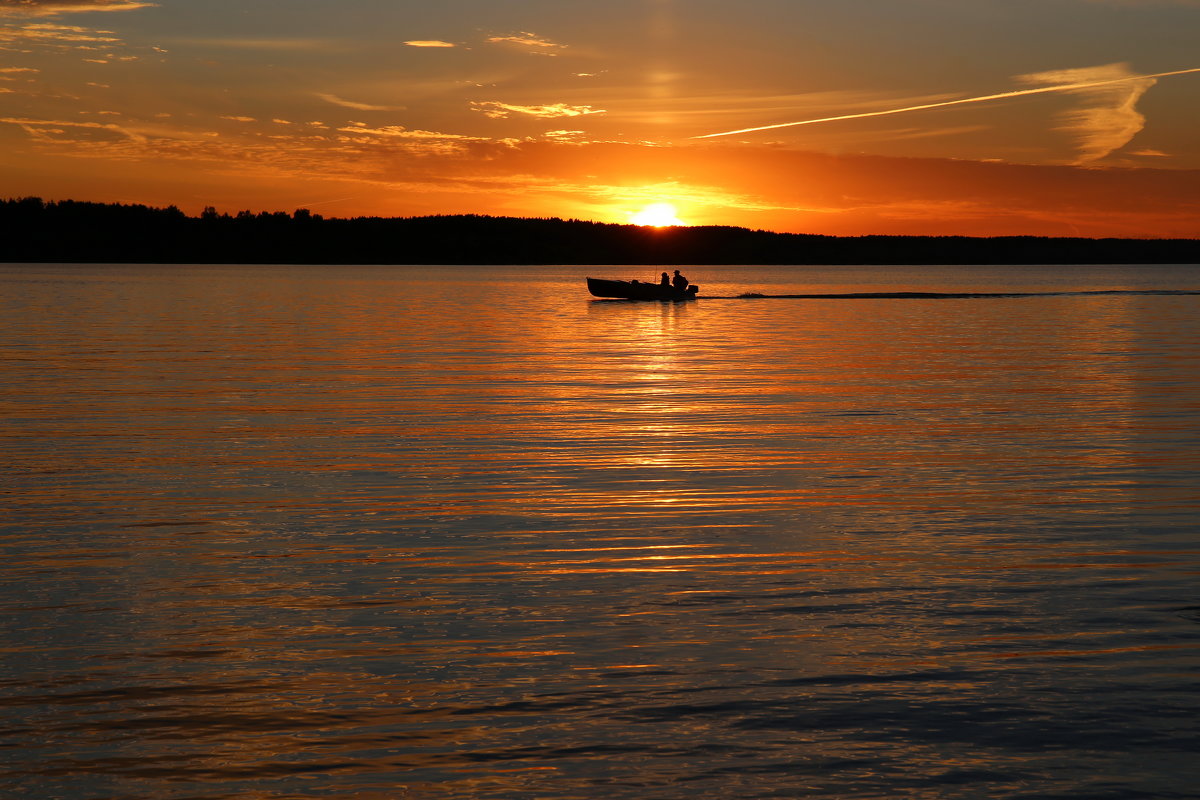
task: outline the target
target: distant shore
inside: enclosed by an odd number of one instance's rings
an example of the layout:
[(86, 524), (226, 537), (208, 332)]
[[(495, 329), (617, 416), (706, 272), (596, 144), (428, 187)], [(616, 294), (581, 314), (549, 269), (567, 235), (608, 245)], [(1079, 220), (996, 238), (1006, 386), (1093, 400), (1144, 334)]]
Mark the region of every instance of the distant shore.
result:
[(174, 208), (21, 198), (0, 201), (0, 263), (190, 263), (515, 265), (524, 264), (605, 265), (650, 264), (673, 265), (762, 264), (1200, 264), (1200, 239), (1107, 239), (1034, 237), (892, 236), (845, 237), (782, 233), (723, 226), (654, 228), (551, 218), (518, 218), (466, 215), (401, 218), (325, 218), (301, 208), (294, 212), (222, 214), (210, 208), (193, 218)]

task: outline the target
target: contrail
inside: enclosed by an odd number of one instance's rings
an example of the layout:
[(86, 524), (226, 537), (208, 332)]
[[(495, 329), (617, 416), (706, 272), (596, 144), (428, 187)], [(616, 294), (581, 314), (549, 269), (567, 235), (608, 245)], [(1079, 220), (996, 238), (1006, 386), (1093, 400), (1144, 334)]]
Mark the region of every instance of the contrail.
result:
[(1181, 70), (1097, 81), (1019, 90), (977, 97), (878, 111), (754, 127), (689, 137), (695, 139), (712, 138), (766, 130), (836, 121), (856, 119), (897, 114), (920, 110), (1044, 93), (1075, 90), (1156, 78), (1200, 72), (1200, 67)]

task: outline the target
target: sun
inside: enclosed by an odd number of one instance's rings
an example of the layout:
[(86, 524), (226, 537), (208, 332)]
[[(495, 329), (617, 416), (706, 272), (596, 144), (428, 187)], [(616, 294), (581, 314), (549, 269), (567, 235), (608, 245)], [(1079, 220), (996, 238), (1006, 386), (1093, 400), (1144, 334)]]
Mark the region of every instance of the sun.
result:
[(643, 226), (662, 227), (687, 225), (677, 215), (677, 211), (674, 205), (664, 202), (650, 204), (630, 216), (631, 223)]

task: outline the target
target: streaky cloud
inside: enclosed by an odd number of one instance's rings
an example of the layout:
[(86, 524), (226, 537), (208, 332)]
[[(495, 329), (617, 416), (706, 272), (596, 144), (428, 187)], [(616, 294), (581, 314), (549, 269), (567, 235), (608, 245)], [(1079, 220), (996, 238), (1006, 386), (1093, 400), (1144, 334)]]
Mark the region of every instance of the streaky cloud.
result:
[(605, 109), (597, 109), (586, 105), (576, 106), (560, 103), (546, 105), (526, 106), (503, 103), (498, 101), (471, 101), (472, 110), (481, 111), (485, 116), (498, 119), (506, 118), (515, 113), (546, 119), (562, 117), (570, 117), (594, 114), (605, 113)]
[(0, 0), (0, 17), (51, 17), (74, 13), (114, 11), (128, 11), (157, 6), (157, 3), (134, 0)]
[(500, 36), (492, 36), (485, 39), (488, 43), (513, 45), (530, 48), (534, 51), (539, 51), (546, 55), (555, 55), (551, 51), (565, 49), (566, 45), (556, 43), (530, 32), (523, 31), (516, 35)]
[(892, 115), (943, 107), (991, 101), (1036, 94), (1079, 91), (1159, 78), (1200, 72), (1199, 67), (1144, 75), (1136, 75), (1031, 88), (974, 97), (875, 111), (752, 127), (690, 137), (694, 139), (704, 139), (814, 124)]
[(347, 45), (337, 41), (315, 38), (271, 37), (255, 38), (227, 37), (190, 38), (184, 37), (170, 39), (173, 44), (207, 47), (235, 49), (277, 51), (302, 51), (329, 52), (344, 49)]
[(95, 30), (78, 26), (60, 25), (52, 23), (41, 22), (26, 24), (22, 26), (7, 26), (0, 29), (0, 44), (14, 43), (24, 45), (45, 45), (94, 49), (87, 46), (94, 45), (109, 48), (124, 44), (119, 39), (108, 34), (112, 32)]
[(423, 130), (415, 130), (400, 126), (385, 126), (373, 128), (362, 125), (354, 125), (336, 128), (338, 131), (361, 135), (402, 138), (409, 139), (430, 139), (472, 141), (491, 141), (486, 137), (480, 137)]
[(62, 128), (96, 129), (114, 132), (136, 142), (145, 142), (145, 137), (140, 134), (125, 127), (112, 123), (105, 123), (59, 120), (44, 120), (15, 117), (0, 118), (0, 123), (12, 124), (20, 127), (33, 136), (40, 129), (49, 127)]
[(426, 48), (453, 48), (458, 46), (454, 43), (439, 40), (411, 40), (403, 42), (403, 44), (411, 47)]
[(391, 106), (368, 104), (344, 99), (329, 93), (315, 93), (315, 96), (332, 104), (357, 110), (374, 111), (387, 111), (402, 110), (404, 106)]

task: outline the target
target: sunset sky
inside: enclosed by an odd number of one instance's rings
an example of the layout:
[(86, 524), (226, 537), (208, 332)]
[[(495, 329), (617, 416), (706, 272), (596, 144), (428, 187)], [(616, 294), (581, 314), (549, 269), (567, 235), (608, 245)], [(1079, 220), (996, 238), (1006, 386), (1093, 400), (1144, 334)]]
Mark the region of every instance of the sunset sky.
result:
[(609, 0), (603, 3), (537, 0), (0, 0), (0, 196), (177, 205), (191, 214), (210, 204), (223, 211), (309, 209), (328, 216), (465, 213), (741, 226), (808, 233), (1141, 236), (1200, 237), (1200, 0)]

